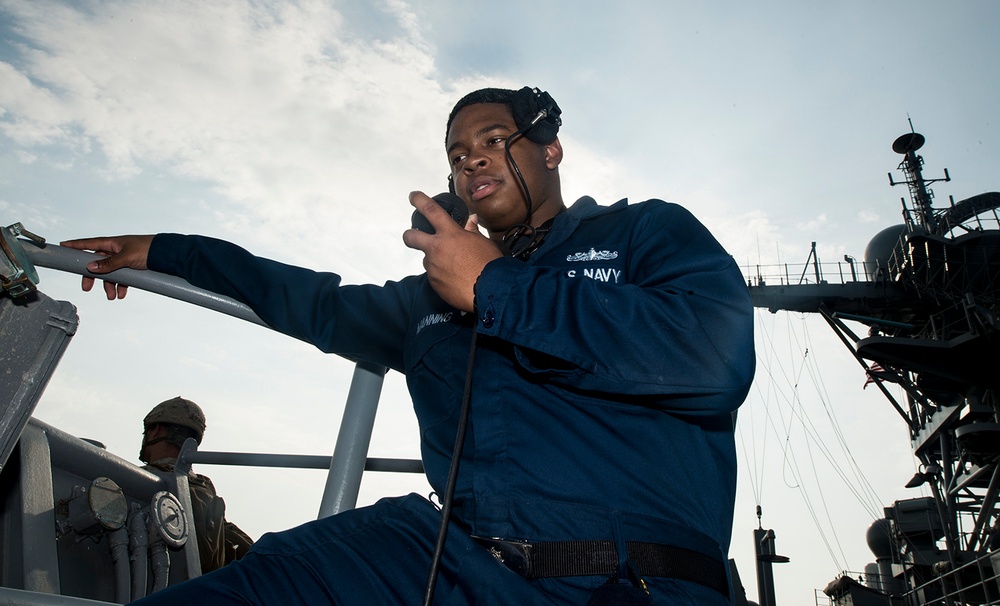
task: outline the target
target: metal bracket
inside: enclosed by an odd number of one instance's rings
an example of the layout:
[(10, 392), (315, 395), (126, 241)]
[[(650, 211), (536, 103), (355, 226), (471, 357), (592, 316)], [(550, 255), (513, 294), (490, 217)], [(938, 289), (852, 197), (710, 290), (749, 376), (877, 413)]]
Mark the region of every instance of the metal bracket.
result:
[(18, 222), (4, 228), (0, 228), (0, 249), (4, 254), (0, 256), (0, 287), (14, 299), (35, 293), (39, 278), (37, 271), (18, 241), (16, 237), (22, 235), (39, 244), (44, 244), (46, 239), (28, 231)]

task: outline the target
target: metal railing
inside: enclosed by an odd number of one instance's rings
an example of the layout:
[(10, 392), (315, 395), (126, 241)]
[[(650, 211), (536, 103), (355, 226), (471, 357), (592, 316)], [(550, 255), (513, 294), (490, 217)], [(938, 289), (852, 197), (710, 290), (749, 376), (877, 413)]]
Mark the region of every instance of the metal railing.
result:
[[(188, 466), (195, 462), (210, 464), (315, 468), (317, 464), (329, 470), (318, 517), (324, 517), (355, 507), (364, 470), (396, 471), (414, 473), (423, 473), (421, 461), (404, 459), (369, 459), (367, 455), (386, 368), (358, 362), (354, 373), (334, 452), (331, 457), (303, 457), (296, 455), (268, 455), (256, 453), (197, 453), (195, 444), (183, 450), (178, 463)], [(121, 269), (102, 275), (93, 274), (86, 269), (87, 263), (103, 258), (99, 255), (52, 244), (42, 245), (30, 240), (18, 239), (34, 266), (48, 268), (111, 281), (187, 302), (264, 326), (264, 322), (245, 304), (194, 286), (180, 278), (156, 272)]]
[(835, 262), (821, 263), (810, 262), (795, 264), (757, 264), (740, 266), (749, 286), (820, 284), (844, 284), (858, 282), (874, 282), (885, 273), (885, 268), (876, 263), (866, 263), (849, 256), (848, 260)]
[[(318, 456), (283, 454), (216, 452), (199, 452), (193, 439), (187, 440), (179, 456), (175, 471), (185, 477), (192, 463), (222, 465), (322, 469), (329, 470), (318, 514), (319, 519), (356, 507), (363, 471), (423, 473), (422, 461), (407, 459), (372, 458), (367, 457), (386, 368), (359, 362), (355, 368), (334, 451), (331, 456)], [(204, 307), (254, 323), (267, 326), (246, 304), (195, 287), (182, 279), (155, 272), (120, 269), (105, 275), (94, 275), (86, 270), (86, 264), (101, 257), (97, 255), (55, 245), (40, 245), (32, 241), (17, 239), (34, 266), (48, 268), (112, 281)], [(107, 604), (111, 603), (40, 592), (0, 587), (0, 603), (46, 605), (55, 604)]]
[(975, 605), (979, 606), (1000, 604), (1000, 552), (985, 553), (971, 561), (944, 573), (925, 583), (905, 592), (902, 596), (906, 606), (960, 606)]
[[(980, 555), (974, 559), (953, 569), (939, 574), (930, 580), (905, 591), (885, 593), (886, 604), (901, 604), (905, 606), (983, 606), (1000, 604), (1000, 550)], [(900, 583), (898, 578), (879, 578), (879, 575), (868, 575), (856, 572), (844, 571), (840, 576), (851, 578), (871, 589), (890, 586)], [(814, 594), (815, 606), (831, 606), (841, 603), (827, 595), (821, 590), (815, 589)], [(844, 604), (852, 603), (846, 600)]]

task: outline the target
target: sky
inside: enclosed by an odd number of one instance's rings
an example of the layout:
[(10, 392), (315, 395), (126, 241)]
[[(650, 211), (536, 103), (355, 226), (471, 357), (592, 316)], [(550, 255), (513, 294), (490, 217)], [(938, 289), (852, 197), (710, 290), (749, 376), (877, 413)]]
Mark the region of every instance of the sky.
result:
[[(886, 172), (902, 178), (890, 143), (912, 127), (924, 135), (925, 177), (951, 175), (952, 182), (934, 184), (937, 206), (997, 188), (994, 175), (1000, 155), (1000, 72), (995, 66), (1000, 5), (992, 1), (936, 2), (539, 2), (470, 3), (396, 0), (267, 2), (0, 0), (0, 224), (20, 223), (51, 241), (126, 233), (199, 233), (233, 241), (260, 255), (342, 275), (346, 283), (379, 283), (421, 271), (421, 256), (400, 242), (410, 218), (407, 192), (445, 190), (444, 121), (461, 95), (481, 86), (537, 86), (551, 93), (563, 110), (563, 194), (568, 201), (589, 194), (602, 203), (659, 198), (683, 204), (705, 223), (742, 266), (805, 263), (812, 241), (822, 262), (863, 257), (866, 243), (880, 230), (899, 223), (904, 188), (890, 186)], [(76, 435), (99, 439), (114, 453), (135, 461), (144, 413), (158, 402), (180, 394), (201, 404), (209, 417), (203, 450), (331, 454), (354, 366), (258, 326), (134, 289), (121, 303), (79, 291), (79, 278), (41, 268), (41, 292), (77, 306), (81, 324), (35, 411), (35, 417)], [(752, 537), (758, 504), (788, 563), (775, 567), (778, 604), (805, 604), (842, 570), (859, 571), (872, 559), (863, 539), (868, 526), (892, 500), (922, 496), (903, 487), (915, 470), (904, 426), (828, 328), (814, 317), (757, 310), (757, 379), (741, 412), (736, 436), (741, 466), (732, 552), (751, 600), (756, 598)], [(203, 467), (228, 503), (228, 517), (254, 536), (294, 526), (317, 516), (324, 472)], [(370, 454), (382, 457), (417, 458), (417, 430), (401, 375), (386, 378)], [(420, 477), (370, 473), (363, 481), (361, 503), (429, 488)]]

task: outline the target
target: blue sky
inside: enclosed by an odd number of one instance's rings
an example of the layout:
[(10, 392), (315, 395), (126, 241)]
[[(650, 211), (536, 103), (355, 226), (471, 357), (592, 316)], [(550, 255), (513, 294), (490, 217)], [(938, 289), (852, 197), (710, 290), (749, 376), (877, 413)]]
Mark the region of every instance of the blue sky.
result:
[[(461, 94), (483, 85), (538, 86), (551, 92), (563, 109), (564, 193), (568, 200), (588, 193), (603, 203), (657, 197), (684, 204), (705, 222), (740, 263), (804, 262), (813, 240), (825, 262), (862, 254), (871, 235), (898, 222), (902, 188), (890, 188), (886, 176), (900, 161), (889, 145), (913, 123), (927, 138), (925, 175), (939, 177), (947, 166), (954, 181), (935, 185), (938, 205), (997, 188), (1000, 91), (996, 29), (1000, 6), (988, 1), (783, 3), (597, 2), (411, 3), (403, 0), (278, 2), (0, 1), (0, 223), (19, 222), (53, 241), (93, 235), (166, 231), (208, 234), (237, 242), (259, 254), (343, 275), (347, 283), (380, 282), (420, 270), (420, 256), (402, 246), (399, 234), (409, 225), (408, 191), (440, 192), (447, 172), (442, 146), (444, 117)], [(77, 279), (42, 269), (42, 291), (78, 305), (82, 325), (35, 415), (70, 432), (100, 439), (116, 454), (133, 459), (142, 417), (151, 405), (180, 393), (203, 404), (210, 415), (206, 449), (317, 454), (331, 452), (352, 365), (260, 328), (136, 291), (116, 305), (78, 291)], [(873, 509), (916, 493), (901, 488), (913, 471), (904, 428), (882, 397), (864, 390), (861, 371), (823, 325), (807, 317), (759, 315), (758, 380), (740, 420), (741, 476), (733, 551), (751, 595), (755, 592), (749, 537), (758, 500), (789, 564), (777, 568), (779, 603), (805, 603), (843, 568), (860, 569), (871, 559), (863, 540)], [(323, 475), (206, 468), (229, 503), (230, 517), (254, 535), (309, 520), (318, 507)], [(374, 456), (417, 457), (416, 429), (400, 377), (390, 375), (371, 450)], [(856, 458), (878, 495), (865, 506), (846, 489), (821, 449), (843, 470)], [(366, 478), (364, 498), (426, 489), (417, 478)], [(850, 454), (839, 451), (837, 432), (842, 432)]]

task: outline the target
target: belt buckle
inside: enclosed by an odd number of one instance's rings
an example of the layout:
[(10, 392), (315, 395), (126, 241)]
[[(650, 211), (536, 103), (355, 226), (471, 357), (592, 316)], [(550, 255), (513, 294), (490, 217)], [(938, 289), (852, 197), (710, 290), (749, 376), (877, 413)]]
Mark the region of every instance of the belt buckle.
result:
[(489, 551), (491, 555), (506, 567), (525, 578), (531, 578), (531, 544), (525, 541), (512, 541), (496, 538), (477, 538), (478, 542)]

